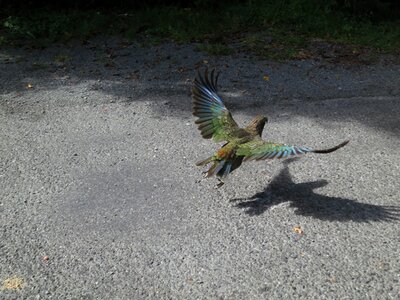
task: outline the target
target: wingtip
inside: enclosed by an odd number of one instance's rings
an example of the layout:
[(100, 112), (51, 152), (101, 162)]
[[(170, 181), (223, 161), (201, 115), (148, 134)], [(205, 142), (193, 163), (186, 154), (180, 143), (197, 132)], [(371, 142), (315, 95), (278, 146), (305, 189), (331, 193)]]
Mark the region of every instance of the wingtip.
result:
[(311, 151), (311, 152), (318, 153), (330, 153), (335, 151), (347, 145), (350, 141), (351, 140), (345, 140), (345, 141), (341, 143), (334, 147), (328, 149), (316, 150)]
[(345, 141), (341, 143), (334, 148), (338, 149), (341, 148), (347, 145), (350, 141), (351, 140), (345, 140)]

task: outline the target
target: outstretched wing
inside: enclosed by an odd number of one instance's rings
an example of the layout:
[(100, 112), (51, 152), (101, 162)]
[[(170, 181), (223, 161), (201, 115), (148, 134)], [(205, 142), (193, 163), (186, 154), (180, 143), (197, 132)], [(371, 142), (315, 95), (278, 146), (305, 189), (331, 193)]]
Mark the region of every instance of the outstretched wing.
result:
[(318, 150), (307, 147), (301, 146), (292, 146), (283, 144), (279, 144), (261, 140), (254, 140), (249, 142), (241, 144), (236, 152), (237, 156), (245, 156), (245, 160), (261, 160), (277, 158), (285, 158), (299, 155), (304, 154), (309, 152), (318, 153), (329, 153), (335, 151), (340, 148), (346, 145), (350, 141), (345, 141), (338, 145), (334, 147), (327, 149)]
[(218, 75), (214, 76), (214, 70), (212, 70), (209, 77), (208, 71), (206, 68), (204, 77), (203, 78), (198, 70), (192, 91), (193, 107), (193, 115), (199, 118), (194, 122), (197, 124), (203, 138), (208, 139), (213, 138), (215, 142), (227, 141), (234, 137), (235, 133), (239, 128), (228, 109), (225, 106), (221, 98), (217, 93), (217, 85)]
[(278, 158), (284, 158), (304, 154), (308, 152), (313, 152), (314, 150), (310, 148), (306, 147), (292, 146), (259, 140), (255, 140), (240, 145), (236, 153), (239, 156), (245, 156), (245, 160), (260, 160)]

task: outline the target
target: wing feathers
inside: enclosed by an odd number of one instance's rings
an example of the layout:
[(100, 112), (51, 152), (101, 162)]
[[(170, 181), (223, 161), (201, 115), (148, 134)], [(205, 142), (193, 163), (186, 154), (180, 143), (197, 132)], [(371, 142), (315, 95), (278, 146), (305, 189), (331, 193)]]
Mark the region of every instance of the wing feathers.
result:
[(343, 147), (349, 143), (349, 140), (347, 140), (338, 145), (334, 147), (328, 149), (316, 150), (312, 151), (315, 153), (330, 153), (339, 149)]
[(195, 122), (198, 126), (198, 128), (201, 132), (202, 136), (207, 139), (212, 138), (217, 142), (230, 140), (235, 134), (239, 128), (235, 121), (233, 119), (230, 113), (217, 93), (217, 86), (218, 74), (215, 75), (215, 70), (212, 70), (210, 74), (206, 68), (203, 77), (198, 70), (194, 83), (194, 86), (192, 91), (193, 107), (193, 115), (199, 118)]
[(246, 143), (240, 145), (236, 153), (239, 156), (244, 156), (246, 160), (258, 160), (288, 158), (286, 157), (296, 156), (304, 154), (311, 152), (316, 153), (330, 153), (346, 145), (350, 141), (346, 141), (334, 147), (327, 149), (319, 150), (315, 150), (311, 148), (307, 147), (299, 146), (292, 146), (264, 141), (257, 140)]

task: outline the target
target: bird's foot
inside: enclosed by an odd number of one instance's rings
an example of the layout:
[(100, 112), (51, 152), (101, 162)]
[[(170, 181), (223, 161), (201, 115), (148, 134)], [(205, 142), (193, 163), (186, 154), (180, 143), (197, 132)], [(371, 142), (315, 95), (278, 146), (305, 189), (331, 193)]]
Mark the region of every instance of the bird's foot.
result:
[(218, 185), (217, 183), (216, 188), (219, 188), (224, 185), (224, 182), (220, 179), (218, 177)]

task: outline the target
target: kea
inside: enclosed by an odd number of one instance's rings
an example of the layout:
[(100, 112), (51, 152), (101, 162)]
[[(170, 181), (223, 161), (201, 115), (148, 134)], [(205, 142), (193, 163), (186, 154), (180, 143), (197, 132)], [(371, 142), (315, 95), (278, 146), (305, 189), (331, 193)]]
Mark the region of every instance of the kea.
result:
[(198, 68), (192, 91), (192, 109), (193, 115), (198, 119), (194, 122), (197, 124), (203, 138), (208, 139), (212, 139), (216, 142), (225, 142), (221, 148), (211, 156), (203, 160), (196, 163), (197, 166), (211, 165), (208, 171), (204, 172), (205, 177), (217, 176), (219, 182), (217, 186), (219, 187), (224, 184), (223, 180), (236, 169), (241, 166), (243, 161), (275, 159), (286, 158), (300, 155), (308, 153), (331, 153), (346, 145), (349, 141), (347, 140), (334, 147), (327, 149), (318, 150), (302, 146), (294, 146), (262, 140), (262, 133), (268, 118), (260, 115), (255, 117), (245, 128), (240, 128), (233, 118), (230, 112), (226, 107), (217, 92), (217, 84), (219, 73), (215, 75), (215, 69), (209, 73), (207, 67), (202, 77)]

